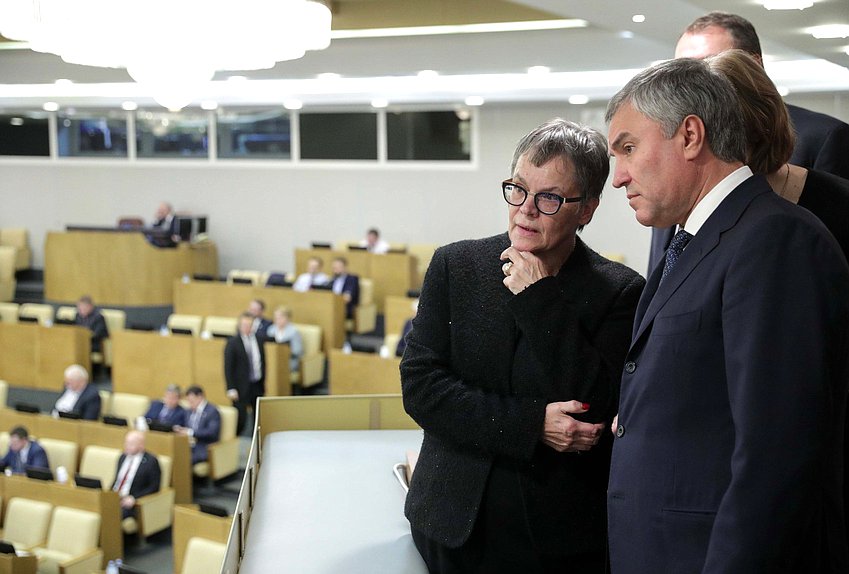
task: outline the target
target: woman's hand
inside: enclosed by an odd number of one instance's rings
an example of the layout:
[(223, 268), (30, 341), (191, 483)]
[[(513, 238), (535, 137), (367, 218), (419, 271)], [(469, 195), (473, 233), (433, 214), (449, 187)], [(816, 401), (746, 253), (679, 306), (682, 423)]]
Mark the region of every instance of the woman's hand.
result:
[(545, 268), (541, 260), (531, 252), (520, 251), (511, 246), (503, 251), (500, 258), (504, 262), (502, 269), (505, 275), (503, 283), (513, 294), (517, 294), (542, 278), (556, 274)]
[(551, 403), (546, 406), (546, 410), (542, 442), (548, 446), (559, 452), (579, 452), (589, 450), (596, 445), (606, 425), (600, 423), (596, 424), (587, 423), (576, 420), (569, 415), (583, 413), (589, 409), (589, 405), (574, 400), (570, 401)]

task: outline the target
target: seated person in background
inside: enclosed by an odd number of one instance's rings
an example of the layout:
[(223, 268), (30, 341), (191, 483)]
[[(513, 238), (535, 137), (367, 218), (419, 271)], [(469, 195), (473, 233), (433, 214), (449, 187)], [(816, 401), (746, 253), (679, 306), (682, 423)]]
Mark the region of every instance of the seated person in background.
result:
[(91, 339), (91, 352), (102, 352), (102, 341), (109, 336), (107, 325), (105, 319), (99, 310), (94, 305), (90, 296), (84, 294), (76, 303), (77, 312), (75, 320), (75, 324), (86, 328), (92, 332)]
[(174, 431), (189, 436), (192, 447), (192, 464), (208, 460), (208, 445), (217, 442), (220, 437), (221, 423), (220, 414), (215, 406), (207, 402), (203, 389), (199, 386), (192, 386), (187, 389), (186, 398), (190, 408), (188, 413), (186, 426), (177, 426)]
[(333, 274), (332, 285), (332, 291), (337, 294), (341, 295), (346, 305), (346, 319), (353, 319), (354, 309), (359, 303), (359, 277), (348, 273), (347, 268), (347, 260), (343, 257), (337, 257), (332, 261), (331, 270)]
[(278, 343), (288, 343), (290, 348), (290, 371), (297, 371), (299, 368), (300, 360), (303, 353), (303, 343), (301, 335), (291, 322), (291, 312), (288, 308), (282, 307), (278, 307), (274, 312), (274, 323), (267, 328), (265, 339), (271, 341)]
[(254, 317), (253, 331), (261, 340), (271, 323), (271, 321), (263, 317), (266, 307), (264, 301), (260, 299), (254, 299), (249, 304), (247, 311), (249, 313)]
[(56, 401), (53, 413), (58, 416), (57, 412), (66, 412), (78, 415), (85, 420), (96, 420), (100, 417), (101, 401), (100, 395), (94, 386), (89, 384), (89, 375), (86, 369), (80, 365), (74, 364), (65, 369), (64, 374), (65, 391)]
[(179, 228), (179, 222), (171, 204), (167, 202), (163, 202), (157, 207), (151, 229), (156, 234), (151, 237), (151, 241), (154, 245), (162, 247), (169, 247), (173, 246), (180, 241)]
[(24, 474), (27, 467), (33, 467), (45, 469), (49, 468), (47, 455), (44, 449), (35, 440), (30, 440), (27, 429), (22, 426), (16, 426), (9, 432), (9, 449), (5, 456), (0, 461), (0, 467), (4, 467), (10, 469), (13, 474)]
[(376, 228), (372, 228), (367, 231), (366, 238), (360, 241), (359, 245), (366, 248), (369, 253), (382, 254), (388, 253), (390, 246), (386, 241), (380, 239), (380, 231)]
[(154, 400), (144, 417), (150, 421), (156, 421), (182, 427), (186, 426), (187, 418), (186, 410), (179, 403), (181, 396), (181, 390), (179, 386), (175, 384), (169, 384), (166, 389), (162, 400)]
[(412, 302), (413, 316), (406, 321), (402, 329), (402, 332), (396, 348), (395, 354), (399, 357), (403, 356), (404, 351), (406, 348), (407, 340), (407, 335), (412, 331), (413, 321), (417, 313), (418, 305), (418, 298)]
[(133, 518), (136, 499), (159, 491), (161, 482), (161, 472), (158, 458), (145, 450), (145, 436), (143, 432), (132, 430), (126, 434), (124, 444), (124, 452), (119, 458), (112, 490), (119, 494), (122, 513), (122, 519)]
[(292, 287), (294, 291), (305, 292), (315, 285), (325, 285), (329, 283), (329, 279), (327, 275), (322, 272), (323, 263), (322, 260), (316, 257), (311, 257), (308, 261), (307, 268), (307, 272), (303, 273), (299, 275)]

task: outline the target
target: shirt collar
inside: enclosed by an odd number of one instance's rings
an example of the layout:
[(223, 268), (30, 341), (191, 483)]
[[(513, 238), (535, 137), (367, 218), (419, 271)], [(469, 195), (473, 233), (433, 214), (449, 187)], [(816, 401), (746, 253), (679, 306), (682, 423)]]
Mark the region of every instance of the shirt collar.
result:
[(695, 236), (707, 220), (719, 206), (726, 197), (738, 186), (754, 174), (748, 166), (744, 165), (727, 176), (715, 186), (698, 202), (689, 216), (683, 228), (688, 232)]

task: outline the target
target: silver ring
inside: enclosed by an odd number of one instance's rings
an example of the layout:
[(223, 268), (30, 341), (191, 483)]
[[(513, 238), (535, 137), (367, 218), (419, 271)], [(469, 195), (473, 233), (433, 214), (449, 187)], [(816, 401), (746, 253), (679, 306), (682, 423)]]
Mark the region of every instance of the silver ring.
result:
[(513, 262), (511, 261), (506, 261), (502, 266), (502, 270), (504, 275), (506, 276), (510, 276), (511, 267), (513, 266)]

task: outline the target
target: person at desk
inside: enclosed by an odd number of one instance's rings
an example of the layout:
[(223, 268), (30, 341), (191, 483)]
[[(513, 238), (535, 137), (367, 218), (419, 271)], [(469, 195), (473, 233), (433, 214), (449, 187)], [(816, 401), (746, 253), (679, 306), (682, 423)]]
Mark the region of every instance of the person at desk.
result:
[(253, 332), (261, 339), (264, 335), (271, 323), (272, 322), (264, 317), (264, 314), (266, 306), (264, 301), (260, 299), (253, 299), (248, 306), (247, 312), (254, 318), (253, 327)]
[(266, 340), (273, 341), (279, 344), (285, 343), (289, 345), (290, 349), (290, 371), (298, 371), (304, 348), (302, 338), (299, 332), (291, 322), (291, 311), (285, 307), (278, 307), (274, 312), (274, 320), (273, 324), (269, 326), (266, 332)]
[(238, 413), (237, 434), (241, 434), (246, 424), (248, 408), (254, 409), (257, 397), (264, 396), (265, 386), (265, 356), (262, 341), (263, 337), (253, 332), (254, 317), (246, 312), (239, 317), (237, 334), (228, 340), (224, 349), (224, 372), (227, 388), (227, 395), (231, 400)]
[(346, 319), (352, 319), (354, 315), (354, 309), (359, 303), (359, 278), (357, 275), (349, 274), (347, 268), (347, 260), (343, 257), (335, 257), (331, 264), (331, 270), (333, 274), (332, 284), (332, 291), (336, 294), (341, 295), (346, 305)]
[(187, 419), (186, 411), (179, 403), (181, 396), (181, 389), (179, 385), (173, 384), (169, 384), (166, 389), (162, 400), (154, 400), (144, 416), (148, 421), (156, 421), (173, 425), (174, 426), (185, 426)]
[(538, 127), (522, 138), (514, 152), (508, 179), (500, 183), (508, 217), (508, 232), (482, 239), (457, 242), (436, 250), (425, 277), (418, 309), (400, 367), (404, 408), (425, 432), (405, 506), (415, 544), (432, 573), (603, 572), (606, 564), (605, 501), (612, 437), (602, 432), (615, 414), (621, 372), (644, 280), (633, 270), (599, 256), (576, 235), (592, 219), (610, 169), (607, 142), (596, 130), (557, 118)]
[(87, 295), (80, 297), (76, 304), (77, 312), (75, 319), (75, 324), (86, 328), (91, 331), (91, 352), (102, 352), (102, 341), (109, 336), (107, 324), (105, 319), (100, 310), (96, 308), (91, 297)]
[(65, 368), (64, 375), (65, 391), (56, 401), (53, 412), (57, 417), (59, 412), (71, 413), (85, 420), (96, 420), (100, 417), (101, 403), (101, 398), (96, 388), (89, 383), (89, 372), (78, 363)]
[(365, 238), (359, 242), (359, 247), (365, 247), (368, 252), (376, 254), (384, 254), (389, 252), (390, 248), (389, 243), (381, 239), (379, 230), (376, 228), (372, 228), (368, 230)]
[(157, 457), (145, 450), (145, 433), (133, 430), (126, 434), (124, 444), (124, 451), (118, 461), (115, 478), (111, 489), (119, 494), (123, 520), (133, 517), (137, 499), (159, 491), (161, 484), (161, 470)]
[(162, 202), (156, 209), (151, 229), (156, 234), (151, 237), (152, 244), (162, 247), (172, 247), (181, 241), (180, 234), (179, 221), (171, 204), (167, 202)]
[(0, 461), (0, 468), (5, 468), (13, 474), (24, 474), (27, 467), (31, 467), (45, 469), (49, 469), (48, 457), (44, 449), (35, 441), (29, 438), (28, 430), (22, 426), (15, 426), (9, 433), (9, 449), (5, 456)]
[(305, 292), (315, 285), (327, 285), (330, 280), (328, 276), (322, 272), (323, 264), (322, 260), (316, 257), (312, 257), (308, 260), (307, 267), (307, 271), (299, 275), (292, 287), (294, 291)]
[(220, 439), (221, 421), (220, 414), (217, 408), (206, 400), (204, 390), (199, 386), (194, 385), (188, 388), (186, 392), (186, 400), (189, 405), (186, 427), (180, 426), (175, 427), (175, 432), (186, 435), (190, 438), (192, 453), (192, 464), (208, 460), (208, 445), (216, 442)]

